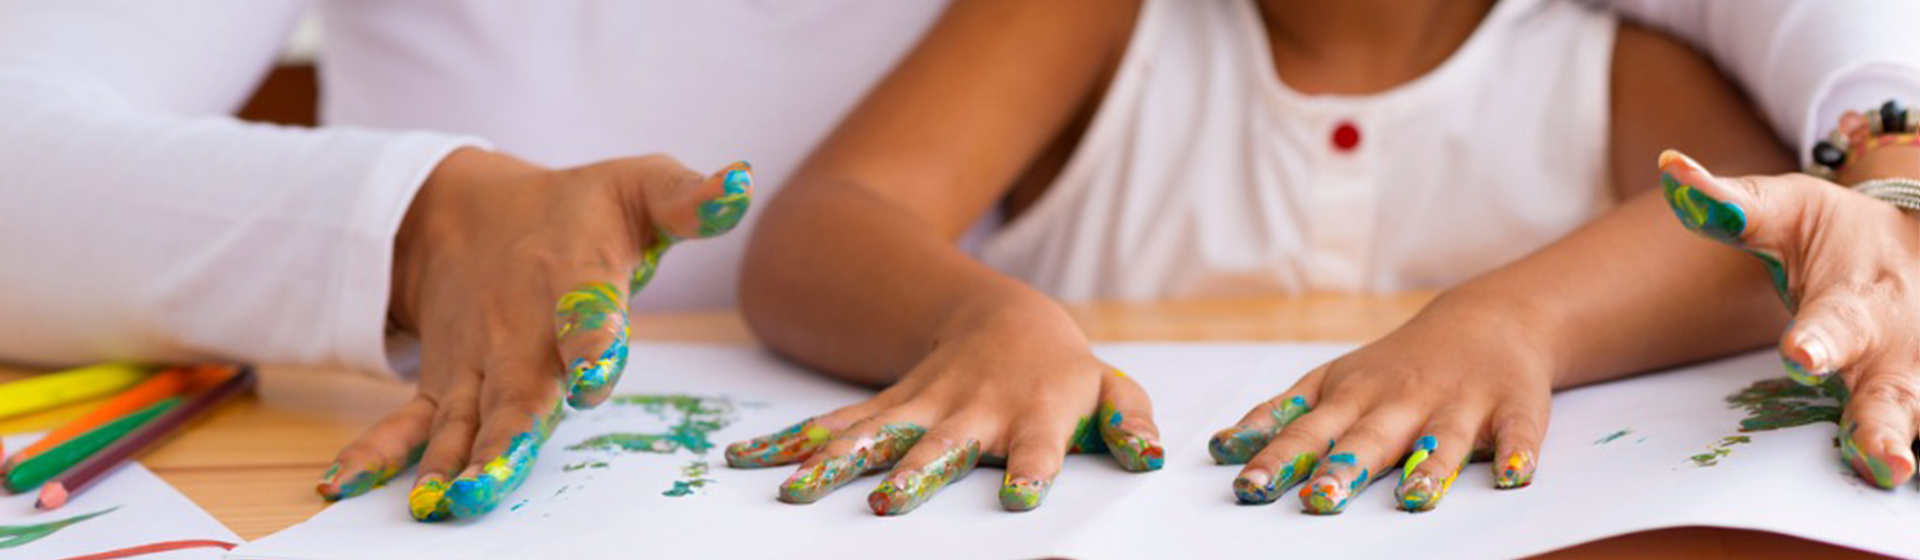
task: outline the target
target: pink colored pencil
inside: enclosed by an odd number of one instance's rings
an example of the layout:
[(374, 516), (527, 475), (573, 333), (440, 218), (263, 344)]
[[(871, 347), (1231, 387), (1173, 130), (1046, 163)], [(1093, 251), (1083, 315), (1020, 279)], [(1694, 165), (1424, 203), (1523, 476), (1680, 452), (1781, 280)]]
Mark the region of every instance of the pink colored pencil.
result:
[(211, 412), (215, 407), (250, 388), (256, 380), (251, 367), (233, 366), (238, 368), (226, 381), (198, 393), (186, 402), (143, 426), (79, 463), (46, 484), (41, 490), (35, 507), (42, 510), (52, 510), (63, 506), (74, 496), (108, 473), (184, 427), (190, 422)]

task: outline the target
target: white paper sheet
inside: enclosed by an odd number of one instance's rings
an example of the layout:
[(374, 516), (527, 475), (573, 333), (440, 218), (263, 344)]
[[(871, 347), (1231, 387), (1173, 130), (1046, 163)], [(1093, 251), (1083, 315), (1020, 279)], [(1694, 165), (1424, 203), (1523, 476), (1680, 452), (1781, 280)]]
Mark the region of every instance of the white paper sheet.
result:
[[(1415, 515), (1394, 509), (1393, 471), (1336, 517), (1305, 516), (1293, 495), (1267, 506), (1237, 506), (1229, 488), (1238, 467), (1215, 466), (1205, 451), (1206, 438), (1313, 367), (1351, 347), (1333, 345), (1101, 345), (1097, 353), (1138, 379), (1153, 395), (1168, 457), (1162, 472), (1126, 474), (1105, 457), (1071, 456), (1045, 505), (1035, 512), (1006, 514), (997, 507), (998, 469), (983, 468), (906, 517), (877, 518), (864, 500), (877, 478), (855, 483), (811, 506), (776, 503), (774, 490), (792, 469), (731, 470), (725, 467), (721, 449), (664, 454), (569, 451), (566, 447), (610, 431), (660, 432), (669, 420), (634, 407), (613, 406), (572, 416), (559, 427), (530, 479), (500, 511), (478, 521), (415, 524), (404, 511), (405, 481), (331, 507), (308, 522), (234, 550), (233, 558), (294, 560), (477, 558), (898, 558), (1033, 558), (1059, 556), (1088, 559), (1259, 556), (1383, 557), (1415, 552), (1428, 559), (1510, 557), (1544, 552), (1614, 535), (1665, 527), (1703, 525), (1768, 530), (1889, 554), (1920, 557), (1920, 498), (1911, 486), (1884, 492), (1861, 483), (1838, 462), (1832, 423), (1755, 434), (1709, 468), (1687, 459), (1735, 431), (1746, 412), (1728, 407), (1723, 398), (1755, 381), (1783, 376), (1777, 359), (1765, 353), (1559, 394), (1538, 474), (1528, 490), (1496, 491), (1486, 464), (1469, 466), (1437, 511)], [(857, 401), (870, 393), (780, 363), (761, 351), (744, 348), (639, 344), (618, 393), (704, 395), (732, 399), (731, 423), (710, 437), (719, 446), (781, 428), (799, 419)], [(700, 459), (710, 465), (709, 482), (685, 497), (666, 496), (686, 466)], [(1631, 433), (1608, 442), (1597, 441), (1624, 428)]]
[[(36, 526), (84, 517), (30, 541), (0, 535), (0, 559), (55, 560), (122, 552), (116, 557), (165, 560), (220, 559), (228, 548), (243, 541), (237, 535), (141, 465), (135, 463), (124, 466), (86, 490), (63, 507), (46, 513), (33, 508), (37, 494), (0, 496), (0, 529)], [(8, 436), (4, 442), (9, 450), (21, 450), (40, 436)], [(151, 551), (132, 555), (137, 550)]]

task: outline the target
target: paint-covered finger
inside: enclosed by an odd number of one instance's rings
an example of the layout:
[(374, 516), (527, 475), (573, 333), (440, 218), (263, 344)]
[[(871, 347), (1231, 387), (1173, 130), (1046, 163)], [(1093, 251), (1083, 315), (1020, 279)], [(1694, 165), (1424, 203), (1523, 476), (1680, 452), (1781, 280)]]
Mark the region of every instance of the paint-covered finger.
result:
[(522, 484), (531, 471), (541, 449), (564, 414), (565, 408), (561, 384), (549, 375), (536, 375), (538, 369), (528, 364), (527, 369), (503, 369), (488, 376), (481, 401), (485, 407), (466, 469), (448, 486), (449, 513), (458, 518), (471, 518), (489, 513)]
[(1469, 457), (1473, 438), (1473, 425), (1460, 416), (1443, 421), (1431, 422), (1425, 435), (1417, 439), (1401, 469), (1401, 474), (1395, 493), (1402, 510), (1412, 512), (1428, 511), (1436, 507), (1445, 496)]
[(689, 170), (670, 162), (644, 172), (641, 185), (645, 193), (648, 215), (656, 226), (673, 239), (705, 238), (727, 233), (739, 223), (748, 210), (752, 196), (753, 182), (751, 165), (744, 161), (736, 161), (703, 179)]
[(1096, 419), (1100, 434), (1110, 453), (1124, 469), (1134, 472), (1146, 472), (1160, 469), (1164, 463), (1164, 451), (1160, 443), (1157, 425), (1153, 422), (1151, 403), (1144, 390), (1132, 379), (1116, 369), (1110, 369), (1103, 379)]
[(1363, 417), (1341, 434), (1301, 491), (1300, 498), (1305, 512), (1320, 515), (1340, 514), (1351, 500), (1360, 494), (1384, 472), (1392, 468), (1411, 446), (1420, 427), (1416, 415), (1396, 410), (1376, 410)]
[(815, 502), (861, 476), (890, 468), (899, 462), (921, 439), (927, 431), (922, 422), (895, 415), (868, 419), (856, 424), (829, 442), (805, 461), (779, 488), (778, 499), (784, 503), (803, 504)]
[(1237, 501), (1244, 504), (1265, 504), (1273, 501), (1297, 484), (1304, 482), (1313, 474), (1320, 460), (1332, 446), (1334, 436), (1344, 431), (1354, 417), (1348, 408), (1323, 408), (1297, 418), (1279, 431), (1266, 446), (1249, 460), (1233, 481), (1233, 492)]
[(1217, 464), (1226, 465), (1244, 464), (1268, 444), (1274, 434), (1296, 419), (1312, 410), (1309, 399), (1297, 388), (1261, 404), (1240, 420), (1236, 425), (1217, 432), (1209, 439), (1208, 452)]
[(868, 496), (869, 507), (876, 515), (889, 516), (907, 514), (923, 504), (948, 485), (964, 477), (974, 469), (981, 459), (981, 443), (979, 439), (951, 431), (937, 431), (928, 433)]
[(333, 501), (354, 497), (382, 485), (419, 461), (432, 425), (434, 406), (430, 400), (416, 397), (371, 428), (342, 451), (324, 473), (316, 487), (316, 491), (324, 500)]
[(862, 420), (874, 415), (891, 405), (895, 400), (891, 389), (877, 397), (818, 416), (812, 417), (773, 433), (730, 444), (724, 452), (729, 466), (733, 468), (760, 468), (789, 465), (804, 462), (836, 436)]
[(1915, 417), (1920, 414), (1920, 380), (1910, 374), (1870, 370), (1861, 373), (1855, 382), (1840, 428), (1839, 439), (1843, 458), (1863, 478), (1882, 488), (1892, 489), (1912, 477), (1915, 467), (1912, 445), (1916, 436)]
[(1779, 348), (1783, 362), (1791, 378), (1807, 386), (1818, 386), (1835, 373), (1854, 364), (1867, 349), (1873, 333), (1881, 332), (1869, 301), (1859, 293), (1842, 289), (1828, 289), (1808, 298), (1796, 313), (1794, 321), (1782, 338)]
[(625, 288), (609, 281), (596, 281), (583, 284), (560, 296), (555, 310), (556, 340), (561, 362), (567, 366), (567, 403), (577, 409), (597, 407), (611, 393), (627, 363), (629, 332)]
[(999, 493), (999, 500), (1004, 510), (1011, 511), (1028, 511), (1039, 507), (1049, 492), (1073, 440), (1088, 428), (1084, 419), (1070, 431), (1069, 424), (1036, 420), (1045, 416), (1035, 414), (1026, 417), (1037, 419), (1017, 424), (1009, 440), (1006, 470)]
[(447, 486), (467, 464), (467, 455), (472, 452), (473, 435), (480, 430), (480, 373), (475, 370), (441, 370), (446, 367), (436, 358), (442, 355), (430, 341), (423, 341), (420, 356), (420, 379), (424, 385), (429, 380), (446, 380), (443, 390), (423, 386), (434, 402), (434, 427), (426, 442), (426, 451), (420, 453), (419, 474), (413, 481), (413, 489), (407, 493), (407, 510), (417, 522), (439, 522), (452, 515), (447, 512)]
[(1495, 444), (1492, 465), (1496, 488), (1503, 489), (1521, 488), (1530, 485), (1537, 469), (1538, 453), (1546, 430), (1545, 404), (1529, 403), (1508, 403), (1495, 412), (1491, 425)]

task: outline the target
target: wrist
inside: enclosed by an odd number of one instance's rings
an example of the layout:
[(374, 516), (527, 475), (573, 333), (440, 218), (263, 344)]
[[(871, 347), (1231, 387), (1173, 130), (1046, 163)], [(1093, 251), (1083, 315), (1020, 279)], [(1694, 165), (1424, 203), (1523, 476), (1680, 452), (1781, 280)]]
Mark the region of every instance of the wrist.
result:
[(418, 307), (421, 284), (434, 247), (446, 242), (458, 242), (462, 237), (458, 231), (462, 226), (461, 211), (471, 207), (470, 197), (476, 190), (505, 181), (521, 180), (544, 169), (501, 153), (472, 147), (464, 147), (448, 153), (422, 183), (409, 205), (395, 236), (390, 284), (388, 318), (391, 325), (405, 331), (418, 333)]
[(1528, 372), (1546, 376), (1556, 389), (1564, 385), (1571, 350), (1566, 331), (1554, 310), (1551, 299), (1517, 295), (1537, 292), (1489, 285), (1484, 281), (1473, 281), (1442, 293), (1402, 328), (1415, 330), (1427, 335), (1448, 338), (1450, 344), (1481, 348), (1485, 351), (1507, 353)]
[(1920, 179), (1920, 146), (1890, 146), (1861, 154), (1856, 160), (1839, 170), (1836, 180), (1839, 184), (1849, 186), (1870, 180), (1890, 178), (1907, 178)]
[(953, 303), (935, 324), (932, 333), (933, 347), (943, 342), (967, 337), (1012, 334), (1021, 338), (1042, 340), (1057, 344), (1071, 344), (1085, 347), (1090, 345), (1083, 332), (1065, 309), (1049, 297), (1022, 284), (1008, 281), (1000, 285), (973, 292), (967, 297)]

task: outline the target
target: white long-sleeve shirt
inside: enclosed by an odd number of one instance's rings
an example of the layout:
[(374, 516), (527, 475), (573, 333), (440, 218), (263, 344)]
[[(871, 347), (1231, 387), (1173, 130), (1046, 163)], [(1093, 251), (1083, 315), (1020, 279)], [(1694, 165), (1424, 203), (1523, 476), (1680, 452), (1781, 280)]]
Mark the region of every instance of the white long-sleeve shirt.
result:
[[(119, 358), (194, 359), (212, 356), (268, 363), (306, 363), (388, 372), (384, 331), (394, 235), (416, 189), (443, 157), (458, 146), (487, 144), (555, 167), (649, 152), (670, 152), (697, 169), (750, 158), (764, 198), (936, 17), (945, 0), (700, 0), (582, 0), (573, 2), (281, 0), (0, 0), (0, 359), (49, 365)], [(1753, 91), (1781, 135), (1804, 149), (1839, 111), (1897, 96), (1920, 101), (1920, 48), (1914, 45), (1915, 3), (1905, 0), (1614, 0), (1614, 7), (1696, 42)], [(323, 20), (321, 129), (299, 129), (237, 122), (229, 116), (264, 73), (295, 20), (313, 6)], [(676, 248), (637, 305), (644, 308), (729, 307), (751, 215), (738, 232)]]

